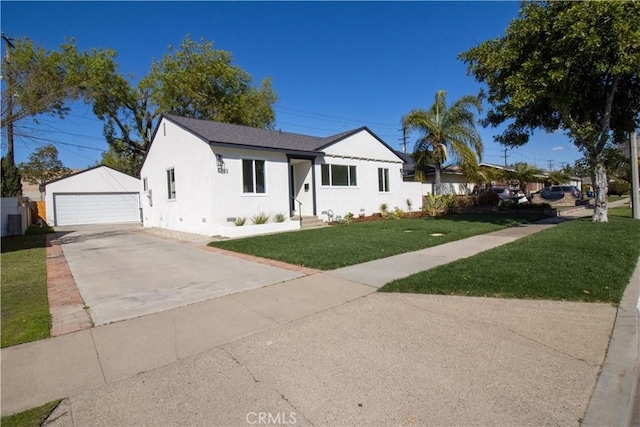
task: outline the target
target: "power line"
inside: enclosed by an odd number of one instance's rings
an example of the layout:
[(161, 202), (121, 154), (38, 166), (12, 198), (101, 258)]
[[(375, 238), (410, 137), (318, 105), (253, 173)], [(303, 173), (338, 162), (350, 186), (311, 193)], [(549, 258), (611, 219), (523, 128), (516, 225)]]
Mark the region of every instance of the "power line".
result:
[(106, 150), (88, 146), (63, 142), (46, 138), (36, 137), (31, 135), (21, 134), (17, 133), (16, 136), (20, 136), (24, 138), (38, 140), (67, 146), (72, 146), (77, 148), (93, 150), (103, 152), (108, 151)]
[(324, 114), (322, 113), (303, 110), (284, 106), (277, 106), (279, 107), (274, 107), (274, 111), (283, 110), (284, 113), (295, 115), (301, 115), (308, 116), (311, 118), (315, 117), (320, 118), (327, 120), (347, 122), (363, 124), (375, 126), (391, 128), (395, 129), (396, 125), (388, 124), (390, 123), (373, 122), (365, 120), (348, 118)]

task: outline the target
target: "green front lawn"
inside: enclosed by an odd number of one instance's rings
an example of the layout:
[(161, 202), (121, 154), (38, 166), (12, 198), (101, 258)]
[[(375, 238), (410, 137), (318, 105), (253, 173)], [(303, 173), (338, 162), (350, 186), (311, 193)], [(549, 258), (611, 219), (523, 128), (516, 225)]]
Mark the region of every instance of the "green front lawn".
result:
[(2, 297), (1, 314), (1, 347), (6, 347), (49, 337), (50, 325), (50, 318), (48, 306), (47, 292), (46, 253), (45, 244), (46, 238), (41, 229), (29, 229), (27, 235), (2, 238), (0, 260), (2, 266), (1, 273), (1, 293)]
[(380, 291), (385, 292), (396, 292), (543, 299), (619, 303), (640, 255), (640, 221), (631, 219), (628, 207), (610, 209), (609, 224), (593, 223), (590, 218), (573, 220), (497, 248), (386, 284)]
[[(370, 222), (338, 225), (324, 228), (261, 236), (225, 241), (213, 242), (208, 245), (233, 251), (245, 253), (298, 265), (325, 270), (333, 269), (387, 257), (398, 254), (417, 250), (521, 224), (530, 221), (541, 219), (542, 215), (505, 214), (455, 215), (437, 218), (403, 219), (393, 219)], [(438, 232), (443, 236), (430, 236)]]
[(60, 400), (56, 400), (41, 406), (24, 411), (10, 416), (2, 417), (0, 424), (4, 427), (39, 427), (54, 410), (59, 404)]

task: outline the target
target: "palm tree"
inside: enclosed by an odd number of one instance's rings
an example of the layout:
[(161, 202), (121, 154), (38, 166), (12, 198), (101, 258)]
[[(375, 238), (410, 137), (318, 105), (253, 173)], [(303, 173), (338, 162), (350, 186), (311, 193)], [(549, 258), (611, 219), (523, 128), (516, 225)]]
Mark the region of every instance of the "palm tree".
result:
[(527, 184), (536, 180), (538, 176), (542, 175), (542, 170), (533, 165), (531, 165), (525, 162), (519, 162), (513, 165), (513, 170), (508, 172), (509, 179), (513, 179), (518, 181), (520, 188), (523, 193), (527, 194)]
[[(480, 136), (475, 128), (475, 116), (470, 108), (474, 108), (480, 113), (482, 109), (480, 97), (470, 96), (464, 96), (447, 108), (446, 99), (446, 91), (440, 89), (435, 96), (435, 101), (429, 110), (414, 109), (402, 118), (402, 125), (411, 131), (418, 130), (423, 134), (417, 141), (413, 153), (414, 159), (428, 158), (421, 153), (431, 152), (434, 160), (433, 164), (435, 172), (435, 195), (441, 194), (441, 181), (440, 174), (441, 166), (448, 160), (448, 153), (464, 168), (476, 168), (482, 153), (483, 147)], [(416, 169), (426, 173), (426, 162), (416, 161)]]

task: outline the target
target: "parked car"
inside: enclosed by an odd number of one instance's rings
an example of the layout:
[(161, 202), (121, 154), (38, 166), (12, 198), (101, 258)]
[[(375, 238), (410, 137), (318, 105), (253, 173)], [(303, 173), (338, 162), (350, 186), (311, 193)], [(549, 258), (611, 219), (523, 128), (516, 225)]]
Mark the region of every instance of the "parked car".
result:
[(540, 193), (541, 197), (546, 200), (550, 200), (554, 201), (563, 198), (566, 193), (569, 193), (574, 199), (579, 200), (582, 198), (582, 192), (575, 186), (571, 186), (553, 185), (549, 187), (545, 187)]
[(500, 201), (499, 205), (506, 204), (517, 203), (519, 204), (529, 202), (525, 195), (521, 192), (517, 190), (511, 190), (510, 188), (502, 186), (495, 186), (491, 188), (491, 191), (499, 197)]

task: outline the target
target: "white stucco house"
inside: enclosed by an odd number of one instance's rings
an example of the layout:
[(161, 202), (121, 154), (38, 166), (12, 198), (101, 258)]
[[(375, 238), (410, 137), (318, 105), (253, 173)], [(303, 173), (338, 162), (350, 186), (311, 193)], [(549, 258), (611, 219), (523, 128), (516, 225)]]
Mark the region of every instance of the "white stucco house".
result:
[(46, 210), (46, 223), (55, 226), (88, 224), (141, 222), (140, 199), (140, 179), (128, 175), (106, 166), (96, 166), (71, 175), (47, 182), (44, 186)]
[[(209, 235), (237, 236), (241, 228), (252, 234), (247, 227), (255, 215), (263, 213), (273, 218), (277, 213), (286, 217), (285, 223), (263, 226), (255, 233), (298, 228), (298, 222), (292, 216), (317, 217), (326, 221), (332, 216), (343, 216), (348, 213), (369, 215), (380, 210), (380, 205), (386, 203), (391, 210), (395, 205), (406, 210), (406, 200), (411, 199), (415, 210), (421, 207), (421, 184), (402, 181), (403, 160), (383, 141), (367, 128), (363, 127), (328, 137), (318, 137), (167, 115), (163, 115), (155, 130), (141, 170), (143, 225), (149, 227), (157, 227)], [(238, 227), (233, 223), (240, 218), (247, 218), (245, 227)]]

